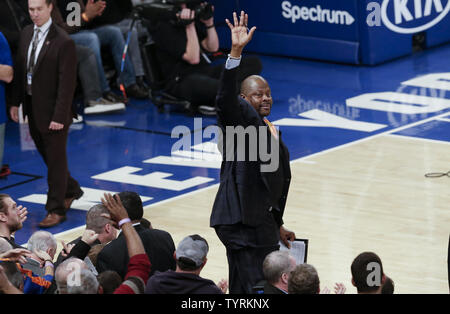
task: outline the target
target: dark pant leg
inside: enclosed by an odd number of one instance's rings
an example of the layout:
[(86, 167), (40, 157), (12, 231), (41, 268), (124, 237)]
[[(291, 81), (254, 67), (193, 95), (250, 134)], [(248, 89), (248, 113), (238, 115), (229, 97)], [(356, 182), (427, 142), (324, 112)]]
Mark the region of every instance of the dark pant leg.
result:
[(48, 188), (46, 210), (50, 213), (56, 213), (60, 215), (65, 215), (66, 211), (64, 204), (64, 199), (67, 198), (80, 195), (81, 191), (78, 182), (71, 177), (68, 171), (66, 148), (68, 130), (45, 133), (41, 133), (36, 127), (32, 115), (29, 115), (29, 122), (30, 134), (47, 167), (47, 178)]
[(47, 182), (48, 180), (48, 190), (46, 208), (48, 212), (53, 212), (61, 215), (65, 215), (64, 201), (67, 189), (69, 176), (68, 169), (66, 151), (66, 146), (68, 131), (60, 131), (43, 134), (44, 147), (46, 154), (48, 173)]
[(262, 267), (265, 257), (271, 252), (279, 249), (278, 241), (279, 237), (276, 224), (271, 215), (264, 215), (267, 216), (262, 225), (255, 227), (251, 227), (240, 223), (232, 225), (220, 225), (215, 227), (215, 231), (219, 238), (226, 248), (227, 256), (229, 267), (229, 288), (230, 294), (253, 294), (253, 286), (264, 278)]
[(260, 247), (256, 248), (248, 247), (237, 250), (229, 249), (227, 247), (227, 255), (229, 266), (229, 294), (253, 294), (253, 288), (259, 281), (264, 280), (263, 267), (263, 263), (266, 256), (273, 251), (278, 250), (278, 246), (269, 246), (267, 247)]
[(90, 101), (96, 100), (102, 97), (102, 90), (100, 85), (100, 81), (97, 64), (96, 57), (94, 53), (91, 48), (80, 45), (76, 45), (77, 52), (78, 70), (78, 76), (80, 80), (82, 86), (85, 105), (86, 107)]

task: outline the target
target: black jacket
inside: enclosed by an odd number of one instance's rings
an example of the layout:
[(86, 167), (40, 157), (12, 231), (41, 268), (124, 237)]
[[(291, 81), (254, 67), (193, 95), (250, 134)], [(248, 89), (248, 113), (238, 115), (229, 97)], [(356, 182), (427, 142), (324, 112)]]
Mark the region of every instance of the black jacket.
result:
[[(262, 211), (268, 211), (272, 207), (271, 211), (278, 226), (283, 224), (282, 219), (286, 202), (291, 176), (289, 160), (289, 153), (281, 138), (280, 132), (279, 142), (279, 168), (274, 172), (261, 172), (261, 165), (265, 164), (259, 158), (255, 161), (237, 161), (236, 139), (234, 149), (234, 160), (227, 160), (223, 157), (220, 175), (220, 183), (213, 207), (209, 226), (228, 225), (239, 223), (250, 226), (257, 226), (261, 224), (264, 218)], [(259, 140), (261, 131), (268, 133), (267, 138), (268, 146), (270, 150), (270, 131), (266, 128), (259, 128), (267, 126), (254, 108), (245, 100), (238, 96), (237, 80), (239, 68), (223, 71), (216, 104), (218, 123), (223, 135), (223, 143), (227, 142), (227, 126), (241, 126), (245, 129), (250, 126), (256, 127)], [(226, 156), (227, 145), (223, 144), (222, 155)], [(249, 143), (247, 139), (245, 150), (249, 152)], [(222, 145), (220, 143), (219, 151)]]
[[(151, 271), (150, 276), (156, 271), (165, 271), (170, 269), (175, 270), (175, 260), (173, 256), (175, 250), (175, 246), (172, 237), (168, 232), (156, 229), (146, 229), (139, 225), (135, 227), (135, 228), (143, 243), (146, 252), (150, 260), (151, 266)], [(123, 279), (126, 275), (129, 261), (128, 250), (126, 244), (126, 240), (122, 232), (118, 237), (118, 238), (112, 241), (101, 250), (97, 257), (97, 269), (98, 273), (108, 270), (116, 271)]]
[(172, 271), (165, 272), (157, 272), (148, 280), (145, 292), (147, 294), (222, 294), (222, 292), (214, 282), (208, 279), (203, 278), (194, 274), (186, 273), (179, 273)]

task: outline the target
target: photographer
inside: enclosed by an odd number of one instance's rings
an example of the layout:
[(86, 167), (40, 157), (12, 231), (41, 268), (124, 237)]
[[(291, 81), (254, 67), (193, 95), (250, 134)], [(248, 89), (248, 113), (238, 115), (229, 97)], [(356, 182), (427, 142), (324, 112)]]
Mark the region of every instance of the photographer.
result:
[[(217, 52), (219, 48), (219, 41), (214, 22), (214, 7), (207, 3), (196, 0), (170, 0), (169, 2), (175, 5), (176, 13), (173, 18), (167, 18), (152, 22), (149, 30), (156, 45), (156, 55), (164, 77), (164, 87), (166, 91), (174, 96), (187, 100), (201, 113), (209, 115), (215, 115), (214, 104), (219, 85), (219, 78), (224, 65), (213, 65), (206, 54)], [(242, 60), (239, 82), (251, 75), (259, 74), (262, 68), (260, 60), (255, 57), (249, 57)]]

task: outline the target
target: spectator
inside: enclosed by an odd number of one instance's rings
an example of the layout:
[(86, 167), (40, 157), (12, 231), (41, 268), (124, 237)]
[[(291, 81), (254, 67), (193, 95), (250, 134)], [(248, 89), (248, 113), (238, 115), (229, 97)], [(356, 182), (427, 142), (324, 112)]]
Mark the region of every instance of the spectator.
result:
[(288, 294), (288, 284), (290, 273), (294, 270), (296, 266), (296, 262), (294, 258), (286, 251), (275, 251), (267, 255), (263, 263), (263, 271), (266, 282), (264, 286), (264, 294)]
[(22, 206), (18, 206), (10, 196), (6, 194), (0, 194), (0, 236), (10, 243), (13, 248), (22, 248), (20, 245), (16, 244), (13, 235), (14, 233), (22, 228), (24, 222), (27, 218), (27, 208)]
[(320, 282), (318, 274), (316, 270), (312, 265), (308, 264), (300, 264), (293, 270), (289, 278), (288, 283), (288, 294), (320, 294)]
[(117, 272), (113, 271), (105, 271), (98, 275), (97, 278), (98, 281), (104, 294), (113, 294), (116, 289), (122, 284), (122, 280), (120, 276)]
[[(90, 259), (87, 257), (94, 243), (98, 243), (98, 234), (94, 231), (89, 229), (85, 229), (82, 235), (80, 240), (74, 244), (70, 244), (66, 245), (63, 241), (63, 249), (59, 258), (65, 257), (63, 258), (75, 257), (84, 260), (89, 269), (96, 275), (98, 275), (97, 271)], [(60, 263), (63, 259), (59, 259), (56, 263)]]
[[(5, 84), (10, 83), (13, 78), (13, 61), (11, 56), (11, 52), (7, 41), (3, 34), (0, 31), (0, 165), (2, 165), (3, 160), (4, 146), (5, 134), (5, 130), (7, 118), (7, 109), (5, 91)], [(0, 178), (8, 175), (11, 173), (8, 166), (4, 165), (0, 171)]]
[[(106, 6), (101, 16), (96, 17), (91, 23), (91, 27), (98, 27), (106, 25), (111, 25), (119, 27), (123, 35), (128, 36), (128, 32), (132, 21), (130, 17), (132, 11), (133, 5), (131, 0), (123, 0), (119, 1), (113, 0), (105, 0)], [(146, 37), (145, 30), (140, 26), (140, 21), (136, 21), (131, 33), (128, 50), (136, 75), (137, 84), (143, 88), (145, 88), (144, 79), (145, 73), (139, 45), (139, 33)]]
[(23, 287), (24, 285), (23, 281), (23, 277), (21, 273), (14, 262), (0, 262), (0, 293), (7, 294), (22, 294)]
[(142, 241), (138, 233), (133, 226), (131, 220), (128, 215), (127, 211), (123, 205), (119, 196), (112, 197), (110, 194), (105, 194), (105, 198), (101, 200), (109, 210), (111, 219), (116, 223), (118, 227), (122, 229), (126, 244), (129, 260), (124, 282), (114, 291), (114, 294), (142, 294), (150, 274), (151, 268), (150, 261), (147, 255)]
[(81, 269), (78, 275), (79, 277), (79, 284), (68, 284), (67, 289), (67, 294), (97, 294), (101, 293), (100, 286), (96, 277), (92, 272), (86, 269)]
[(8, 251), (13, 249), (12, 245), (5, 239), (1, 237), (0, 238), (0, 254), (2, 254)]
[[(93, 230), (85, 229), (81, 237), (76, 240), (72, 243), (66, 244), (62, 241), (63, 249), (57, 259), (55, 264), (56, 268), (66, 260), (75, 258), (83, 261), (82, 266), (93, 273), (95, 275), (99, 275), (94, 265), (89, 258), (86, 258), (90, 250), (92, 245), (96, 242), (98, 238), (98, 234)], [(51, 286), (44, 292), (47, 294), (52, 294), (56, 293), (57, 289), (57, 283), (54, 277)]]
[(50, 286), (54, 276), (54, 270), (53, 259), (56, 252), (57, 246), (56, 240), (51, 233), (44, 231), (36, 231), (30, 238), (28, 242), (28, 248), (31, 253), (26, 263), (19, 267), (19, 270), (26, 276), (23, 290), (25, 294), (43, 294)]
[[(116, 294), (131, 294), (142, 293), (148, 278), (150, 271), (150, 263), (139, 235), (133, 227), (130, 219), (118, 196), (114, 198), (109, 194), (105, 194), (105, 199), (102, 199), (103, 204), (107, 207), (109, 212), (108, 216), (123, 232), (129, 258), (129, 262), (124, 282), (113, 292)], [(86, 269), (85, 263), (79, 259), (75, 258), (70, 258), (65, 261), (57, 268), (56, 277), (57, 286), (60, 293), (69, 294), (92, 294), (103, 293), (103, 290), (94, 274)]]
[(97, 267), (97, 259), (98, 255), (100, 252), (108, 243), (104, 243), (100, 244), (94, 244), (90, 249), (87, 256), (90, 260), (96, 269)]
[[(121, 73), (122, 56), (124, 51), (125, 43), (123, 36), (119, 28), (111, 25), (106, 25), (90, 29), (90, 25), (93, 20), (102, 14), (106, 6), (105, 1), (101, 1), (88, 0), (85, 5), (82, 0), (77, 0), (82, 12), (80, 26), (70, 26), (64, 22), (63, 28), (68, 32), (76, 44), (82, 45), (90, 48), (95, 53), (100, 81), (104, 99), (113, 102), (122, 102), (126, 100), (116, 96), (112, 92), (106, 77), (103, 65), (101, 50), (102, 47), (107, 47), (113, 58), (116, 71), (118, 75), (118, 79), (119, 83), (123, 83), (127, 95), (136, 98), (143, 99), (148, 97), (148, 92), (136, 84), (136, 77), (134, 69), (129, 56), (125, 57), (125, 64), (123, 73)], [(67, 5), (75, 1), (67, 0), (57, 0), (57, 2), (63, 21), (67, 21), (68, 16), (71, 12), (67, 10)]]
[[(105, 244), (111, 241), (117, 237), (117, 229), (113, 227), (110, 220), (102, 216), (102, 214), (108, 214), (109, 212), (107, 208), (102, 204), (96, 204), (90, 208), (86, 215), (86, 229), (91, 230), (99, 236), (94, 240), (82, 239), (82, 235), (71, 242), (69, 242), (67, 246), (75, 246), (77, 243), (80, 247), (80, 253), (75, 252), (76, 257), (83, 259), (88, 255), (90, 251), (93, 246), (101, 244)], [(64, 258), (63, 253), (70, 253), (63, 250), (59, 256), (58, 255), (57, 263), (61, 263)], [(78, 243), (83, 240), (84, 243)], [(72, 257), (74, 254), (72, 251)]]
[(86, 263), (80, 259), (74, 257), (70, 257), (57, 266), (55, 274), (55, 278), (57, 289), (56, 293), (63, 294), (68, 294), (68, 287), (74, 285), (80, 285), (80, 279), (75, 275), (80, 274), (82, 270), (88, 270)]
[(372, 252), (363, 252), (357, 256), (354, 260), (351, 265), (352, 283), (357, 289), (358, 294), (380, 294), (382, 287), (385, 283), (386, 277), (384, 274), (381, 260), (378, 255)]
[[(142, 241), (149, 259), (152, 263), (152, 268), (151, 275), (156, 271), (165, 271), (169, 269), (175, 270), (175, 261), (173, 258), (173, 253), (176, 249), (171, 235), (165, 231), (154, 229), (143, 228), (140, 224), (143, 214), (143, 209), (142, 202), (138, 194), (134, 192), (125, 191), (117, 194), (126, 210), (131, 221)], [(127, 251), (126, 239), (121, 232), (117, 238), (106, 245), (97, 257), (97, 269), (99, 273), (108, 270), (116, 271), (123, 279), (126, 275), (129, 258)]]
[(222, 294), (222, 291), (213, 281), (200, 277), (200, 274), (207, 261), (207, 255), (209, 248), (207, 241), (199, 235), (191, 235), (186, 237), (180, 242), (174, 255), (177, 267), (175, 272), (171, 270), (164, 272), (157, 272), (149, 279), (145, 292), (148, 294)]
[[(176, 4), (179, 12), (177, 21), (166, 20), (154, 21), (149, 31), (156, 45), (156, 56), (164, 74), (165, 90), (174, 96), (190, 101), (200, 113), (214, 115), (215, 111), (214, 104), (219, 87), (219, 80), (224, 64), (215, 65), (211, 64), (206, 54), (217, 52), (219, 48), (219, 39), (215, 28), (213, 8), (207, 16), (201, 17), (196, 17), (193, 8), (200, 5), (206, 5), (201, 1), (171, 0), (170, 2)], [(247, 77), (261, 72), (262, 66), (258, 58), (247, 57), (242, 60), (238, 79), (239, 83)]]
[(151, 222), (145, 218), (142, 218), (140, 222), (142, 227), (149, 229), (153, 229)]
[(393, 280), (390, 277), (386, 276), (385, 282), (382, 286), (381, 294), (394, 294), (395, 285)]
[[(97, 114), (125, 110), (125, 106), (123, 102), (113, 94), (110, 98), (106, 93), (104, 98), (100, 84), (99, 70), (95, 53), (91, 48), (76, 43), (77, 60), (78, 66), (78, 75), (83, 90), (84, 106), (84, 114)], [(59, 8), (57, 4), (57, 0), (53, 0), (52, 18), (57, 25), (68, 31), (69, 27), (63, 19)]]

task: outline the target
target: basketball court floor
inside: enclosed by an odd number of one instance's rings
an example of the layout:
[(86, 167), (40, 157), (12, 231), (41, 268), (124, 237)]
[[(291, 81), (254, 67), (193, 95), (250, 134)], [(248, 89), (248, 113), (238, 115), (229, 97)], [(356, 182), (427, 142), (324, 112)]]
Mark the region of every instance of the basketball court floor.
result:
[[(345, 283), (348, 293), (357, 293), (351, 285), (350, 264), (360, 252), (373, 251), (381, 257), (385, 273), (395, 281), (396, 293), (448, 293), (447, 268), (447, 254), (450, 226), (450, 177), (428, 178), (424, 175), (431, 172), (447, 173), (450, 168), (450, 44), (374, 67), (363, 67), (266, 56), (260, 56), (264, 66), (262, 74), (271, 85), (274, 103), (270, 119), (282, 131), (284, 140), (290, 151), (293, 176), (284, 218), (285, 228), (295, 231), (297, 238), (309, 239), (308, 262), (317, 268), (322, 286), (332, 288), (335, 282)], [(176, 244), (185, 236), (197, 233), (205, 237), (210, 245), (210, 252), (202, 276), (217, 281), (228, 276), (226, 255), (224, 248), (209, 225), (209, 216), (218, 186), (220, 164), (212, 138), (207, 133), (216, 122), (212, 117), (190, 117), (176, 108), (166, 106), (164, 113), (159, 113), (154, 105), (147, 101), (132, 100), (125, 113), (84, 117), (84, 123), (71, 126), (68, 145), (69, 166), (72, 176), (78, 180), (85, 192), (83, 198), (73, 203), (66, 222), (49, 230), (59, 239), (69, 241), (80, 235), (84, 229), (86, 211), (101, 198), (104, 192), (135, 191), (141, 195), (145, 208), (145, 216), (157, 228), (170, 232)], [(23, 228), (15, 234), (17, 243), (25, 243), (44, 217), (47, 186), (45, 165), (33, 146), (25, 125), (7, 123), (4, 162), (9, 164), (13, 172), (8, 178), (0, 181), (0, 192), (9, 194), (20, 204), (27, 207), (29, 214)], [(182, 139), (192, 141), (182, 150), (176, 144)]]

